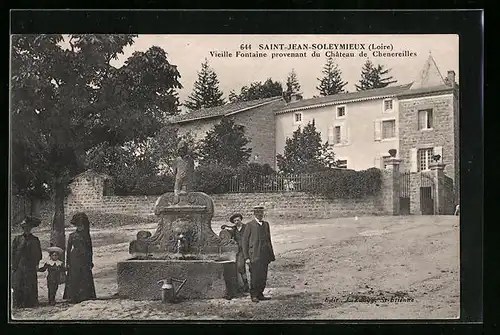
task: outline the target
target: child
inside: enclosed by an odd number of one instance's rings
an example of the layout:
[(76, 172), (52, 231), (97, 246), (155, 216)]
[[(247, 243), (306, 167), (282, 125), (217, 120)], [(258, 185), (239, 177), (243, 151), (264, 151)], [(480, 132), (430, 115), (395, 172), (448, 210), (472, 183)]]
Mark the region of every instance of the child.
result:
[(63, 264), (59, 259), (63, 252), (62, 248), (56, 247), (51, 247), (46, 250), (49, 252), (49, 256), (50, 260), (45, 263), (43, 267), (39, 268), (38, 272), (44, 272), (48, 269), (47, 283), (48, 291), (48, 295), (49, 305), (55, 305), (55, 298), (61, 279), (62, 274), (64, 273), (64, 269)]
[(148, 239), (152, 236), (151, 232), (147, 231), (139, 231), (136, 236), (136, 240), (130, 242), (129, 247), (129, 253), (137, 257), (147, 257), (149, 254), (149, 244)]

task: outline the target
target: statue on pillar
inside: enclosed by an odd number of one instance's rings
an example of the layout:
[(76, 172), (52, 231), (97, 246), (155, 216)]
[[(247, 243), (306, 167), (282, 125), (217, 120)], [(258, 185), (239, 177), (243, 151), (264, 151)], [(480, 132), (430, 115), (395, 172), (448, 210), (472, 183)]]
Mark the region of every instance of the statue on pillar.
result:
[(192, 191), (192, 187), (194, 176), (194, 160), (188, 146), (188, 143), (184, 141), (180, 141), (178, 145), (178, 155), (175, 160), (174, 165), (175, 184), (174, 185), (174, 203), (179, 203), (179, 195)]

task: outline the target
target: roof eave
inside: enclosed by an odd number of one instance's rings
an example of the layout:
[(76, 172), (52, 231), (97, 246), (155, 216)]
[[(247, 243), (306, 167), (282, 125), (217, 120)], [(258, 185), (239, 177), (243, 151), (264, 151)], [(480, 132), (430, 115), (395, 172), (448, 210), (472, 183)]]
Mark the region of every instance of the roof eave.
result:
[(172, 124), (176, 124), (189, 122), (207, 119), (216, 118), (220, 117), (233, 115), (242, 112), (246, 111), (266, 105), (280, 100), (282, 98), (280, 97), (275, 97), (277, 98), (267, 101), (263, 102), (259, 104), (240, 109), (223, 114), (215, 115), (200, 116), (200, 117), (182, 120), (175, 121), (171, 121)]
[(392, 94), (379, 95), (368, 97), (351, 99), (339, 100), (328, 102), (322, 104), (318, 104), (310, 105), (294, 108), (285, 109), (277, 111), (276, 115), (295, 111), (311, 109), (316, 108), (320, 108), (335, 105), (339, 105), (348, 103), (366, 101), (384, 99), (398, 96), (397, 92)]
[(406, 92), (401, 93), (396, 96), (399, 98), (404, 98), (411, 97), (417, 95), (432, 95), (446, 93), (453, 93), (455, 89), (454, 87), (441, 87), (443, 88), (438, 88), (431, 90), (414, 91), (412, 92), (411, 90)]

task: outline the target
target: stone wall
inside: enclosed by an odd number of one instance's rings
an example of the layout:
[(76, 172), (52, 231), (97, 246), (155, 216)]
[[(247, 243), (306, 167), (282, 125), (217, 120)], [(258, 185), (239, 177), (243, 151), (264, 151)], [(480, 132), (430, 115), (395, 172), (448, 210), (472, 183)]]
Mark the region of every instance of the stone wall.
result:
[[(262, 164), (268, 164), (273, 168), (275, 165), (276, 149), (274, 145), (275, 141), (275, 111), (285, 104), (283, 101), (276, 101), (265, 105), (231, 115), (235, 123), (244, 126), (245, 135), (250, 142), (247, 147), (252, 149), (250, 162)], [(214, 125), (219, 123), (222, 118), (218, 117), (185, 122), (177, 124), (179, 130), (179, 134), (191, 133), (197, 142), (205, 137), (206, 132), (212, 129)]]
[[(382, 170), (382, 185), (380, 193), (375, 196), (366, 197), (361, 199), (333, 199), (296, 192), (264, 193), (247, 193), (212, 195), (215, 207), (215, 220), (227, 220), (230, 215), (236, 212), (241, 212), (246, 217), (250, 217), (252, 208), (256, 205), (262, 204), (266, 207), (268, 216), (272, 217), (295, 218), (329, 218), (333, 217), (393, 214), (393, 186), (392, 171), (388, 170)], [(97, 182), (91, 182), (86, 179), (79, 179), (70, 186), (71, 194), (67, 197), (65, 205), (65, 213), (68, 218), (77, 211), (91, 211), (139, 216), (147, 216), (154, 215), (154, 205), (159, 196), (104, 196), (102, 189), (96, 188)], [(101, 183), (101, 187), (105, 186)]]
[[(442, 147), (442, 163), (446, 164), (445, 173), (454, 179), (457, 177), (459, 168), (458, 165), (458, 142), (458, 118), (457, 103), (453, 92), (450, 92), (445, 95), (433, 96), (412, 96), (400, 101), (399, 111), (400, 115), (399, 120), (400, 158), (406, 163), (405, 166), (409, 167), (411, 160), (411, 149), (432, 148), (439, 146)], [(429, 108), (433, 109), (433, 129), (427, 130), (418, 130), (418, 111)]]

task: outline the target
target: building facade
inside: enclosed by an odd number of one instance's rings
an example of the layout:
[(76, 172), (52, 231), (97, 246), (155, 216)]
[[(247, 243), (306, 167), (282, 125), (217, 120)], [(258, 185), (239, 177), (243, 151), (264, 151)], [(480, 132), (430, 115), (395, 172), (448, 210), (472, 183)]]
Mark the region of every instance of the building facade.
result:
[(177, 116), (171, 119), (172, 123), (177, 126), (180, 135), (191, 134), (197, 142), (203, 139), (208, 131), (221, 121), (222, 117), (232, 117), (235, 123), (243, 127), (245, 135), (250, 142), (247, 147), (252, 149), (250, 163), (268, 164), (272, 167), (275, 165), (276, 149), (274, 145), (275, 141), (275, 110), (280, 108), (285, 104), (281, 97), (275, 97), (273, 98), (262, 99), (251, 101), (227, 104), (222, 106), (207, 109), (203, 109), (186, 114)]
[(314, 120), (316, 127), (321, 134), (322, 141), (331, 144), (341, 167), (357, 170), (362, 170), (374, 167), (385, 169), (390, 149), (397, 149), (396, 157), (402, 160), (400, 168), (402, 172), (417, 172), (428, 171), (435, 155), (440, 155), (439, 163), (446, 164), (444, 173), (454, 181), (456, 200), (459, 193), (459, 113), (458, 86), (455, 79), (455, 71), (448, 71), (446, 78), (442, 76), (433, 58), (430, 55), (417, 79), (409, 84), (309, 99), (286, 104), (283, 108), (276, 111), (276, 153), (283, 153), (286, 141), (298, 127), (303, 127)]

